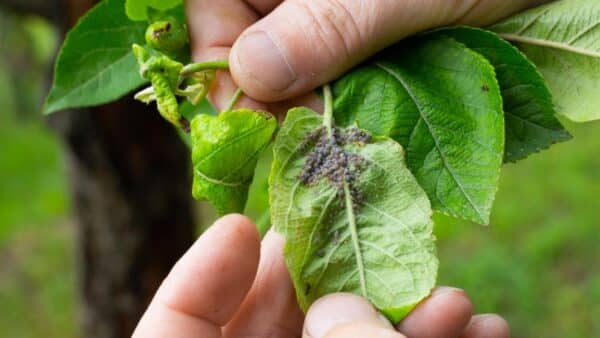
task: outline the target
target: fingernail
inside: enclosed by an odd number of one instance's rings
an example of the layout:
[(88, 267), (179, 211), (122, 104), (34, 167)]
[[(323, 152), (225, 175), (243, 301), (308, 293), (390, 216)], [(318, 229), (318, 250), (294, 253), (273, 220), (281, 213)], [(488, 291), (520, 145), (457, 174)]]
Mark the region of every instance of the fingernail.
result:
[(237, 60), (241, 69), (267, 89), (275, 91), (282, 91), (291, 85), (297, 77), (278, 44), (274, 41), (268, 33), (263, 31), (259, 31), (244, 35), (236, 45), (236, 50)]
[(434, 289), (432, 293), (431, 292), (431, 297), (437, 296), (448, 293), (453, 292), (465, 293), (464, 292), (464, 290), (459, 288), (449, 287), (439, 287), (435, 289)]
[(506, 337), (510, 337), (510, 328), (508, 324), (505, 319), (500, 316), (496, 314), (480, 314), (472, 317), (469, 325), (467, 330), (477, 330), (483, 332), (498, 332), (497, 336)]
[(339, 325), (346, 323), (357, 321), (371, 323), (376, 326), (388, 329), (392, 327), (390, 323), (375, 310), (372, 305), (360, 297), (347, 294), (333, 294), (320, 299), (312, 305), (307, 314), (305, 320), (304, 337), (321, 338), (325, 337), (330, 330)]

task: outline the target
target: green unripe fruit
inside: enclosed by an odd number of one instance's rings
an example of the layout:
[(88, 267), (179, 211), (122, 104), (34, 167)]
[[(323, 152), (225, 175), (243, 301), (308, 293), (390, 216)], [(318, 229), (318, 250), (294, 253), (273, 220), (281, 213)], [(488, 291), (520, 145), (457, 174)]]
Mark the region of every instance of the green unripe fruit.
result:
[(174, 52), (180, 49), (186, 45), (188, 41), (187, 31), (185, 25), (180, 23), (174, 17), (167, 17), (149, 25), (146, 31), (145, 36), (146, 41), (149, 46), (161, 52)]

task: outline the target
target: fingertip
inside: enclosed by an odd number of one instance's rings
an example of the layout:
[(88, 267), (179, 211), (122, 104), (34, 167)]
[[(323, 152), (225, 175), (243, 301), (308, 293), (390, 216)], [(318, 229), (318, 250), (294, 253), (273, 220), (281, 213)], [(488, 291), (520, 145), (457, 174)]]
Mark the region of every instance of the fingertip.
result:
[(306, 315), (304, 327), (304, 337), (319, 338), (329, 337), (329, 332), (338, 327), (347, 323), (360, 322), (388, 330), (393, 329), (391, 325), (368, 301), (361, 297), (352, 294), (342, 293), (335, 293), (323, 297), (317, 300), (309, 309)]
[(399, 331), (411, 338), (432, 338), (444, 336), (457, 336), (467, 325), (472, 315), (473, 305), (469, 298), (463, 290), (449, 287), (435, 288), (430, 297), (425, 300), (412, 311), (409, 316), (399, 323), (397, 327)]
[[(257, 271), (260, 253), (260, 237), (255, 226), (247, 217), (237, 214), (231, 214), (218, 219), (194, 244), (176, 264), (157, 293), (158, 299), (172, 309), (198, 317), (207, 319), (219, 325), (226, 323), (233, 315), (245, 297), (253, 282)], [(225, 300), (222, 294), (227, 294)]]
[(371, 323), (358, 321), (341, 325), (331, 330), (324, 338), (354, 338), (358, 337), (363, 338), (405, 338), (407, 337), (390, 328), (384, 328)]
[(215, 228), (225, 228), (233, 233), (231, 235), (238, 236), (237, 240), (244, 242), (247, 245), (252, 245), (259, 249), (260, 245), (260, 235), (257, 228), (251, 219), (241, 214), (233, 213), (224, 216), (216, 220), (212, 227)]
[(237, 253), (244, 256), (244, 263), (257, 267), (259, 262), (261, 242), (260, 234), (254, 223), (247, 217), (241, 214), (233, 213), (224, 216), (216, 220), (213, 224), (198, 241), (198, 246), (206, 246), (210, 244), (204, 242), (220, 243), (223, 247), (234, 248)]
[(510, 338), (510, 328), (506, 320), (497, 314), (482, 314), (473, 316), (469, 324), (460, 337), (463, 338)]
[(298, 305), (295, 290), (286, 264), (283, 255), (285, 240), (281, 235), (273, 231), (269, 231), (262, 240), (260, 261), (257, 275), (253, 285), (242, 305), (238, 310), (234, 318), (229, 322), (224, 330), (224, 337), (287, 337), (296, 336), (301, 330), (304, 319), (304, 315)]

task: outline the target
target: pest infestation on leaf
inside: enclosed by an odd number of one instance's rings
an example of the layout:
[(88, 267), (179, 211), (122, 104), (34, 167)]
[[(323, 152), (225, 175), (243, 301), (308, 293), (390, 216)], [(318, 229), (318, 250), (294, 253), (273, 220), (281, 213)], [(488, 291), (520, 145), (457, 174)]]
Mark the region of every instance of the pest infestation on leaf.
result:
[(360, 174), (361, 169), (364, 165), (365, 159), (344, 149), (348, 145), (363, 145), (371, 140), (371, 136), (357, 128), (353, 128), (343, 131), (334, 127), (331, 137), (327, 134), (325, 127), (321, 127), (307, 135), (306, 139), (302, 141), (300, 148), (306, 150), (310, 143), (314, 143), (314, 145), (306, 157), (306, 161), (302, 170), (299, 175), (298, 179), (305, 185), (312, 184), (324, 178), (337, 189), (337, 192), (340, 197), (344, 195), (344, 183), (348, 184), (352, 196), (352, 200), (355, 207), (359, 206), (361, 199), (360, 191), (356, 188), (355, 181)]
[[(291, 109), (281, 127), (269, 113), (244, 109), (233, 109), (244, 92), (238, 90), (218, 117), (203, 113), (187, 118), (182, 104), (201, 105), (213, 85), (217, 70), (229, 70), (226, 59), (189, 64), (189, 41), (182, 1), (173, 1), (156, 10), (149, 1), (138, 0), (103, 0), (69, 33), (58, 58), (53, 86), (46, 103), (45, 112), (110, 102), (148, 82), (149, 86), (136, 93), (135, 98), (147, 104), (155, 102), (160, 115), (179, 129), (189, 133), (194, 179), (192, 194), (196, 199), (208, 199), (220, 213), (243, 212), (260, 155), (272, 145), (273, 158), (269, 176), (270, 220), (287, 241), (285, 256), (301, 308), (306, 309), (314, 300), (327, 293), (345, 291), (365, 296), (394, 323), (402, 319), (435, 286), (437, 266), (431, 216), (434, 211), (483, 224), (488, 224), (502, 163), (519, 161), (554, 144), (571, 139), (556, 114), (581, 122), (600, 118), (598, 91), (600, 87), (600, 32), (591, 28), (600, 25), (600, 2), (593, 0), (562, 0), (525, 11), (485, 29), (469, 27), (443, 27), (396, 43), (324, 87), (325, 114), (321, 115), (302, 107)], [(99, 42), (91, 52), (102, 56), (96, 59), (81, 58), (78, 46), (92, 36)], [(92, 23), (110, 16), (106, 29), (98, 30)], [(107, 35), (110, 30), (124, 32), (120, 40)], [(108, 76), (118, 73), (121, 81), (114, 81)], [(72, 68), (80, 71), (75, 77)]]

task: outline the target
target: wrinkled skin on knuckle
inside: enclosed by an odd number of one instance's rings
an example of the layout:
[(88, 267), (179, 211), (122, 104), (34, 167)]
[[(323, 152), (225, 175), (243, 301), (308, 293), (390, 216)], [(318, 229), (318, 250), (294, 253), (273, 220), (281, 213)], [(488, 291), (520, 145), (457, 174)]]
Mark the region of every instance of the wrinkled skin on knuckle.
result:
[(352, 10), (338, 0), (333, 0), (329, 1), (292, 1), (290, 4), (297, 7), (299, 15), (303, 18), (303, 22), (300, 23), (303, 36), (310, 47), (316, 52), (329, 60), (334, 60), (347, 59), (354, 53), (362, 48), (362, 36), (361, 31), (363, 31), (362, 22)]

